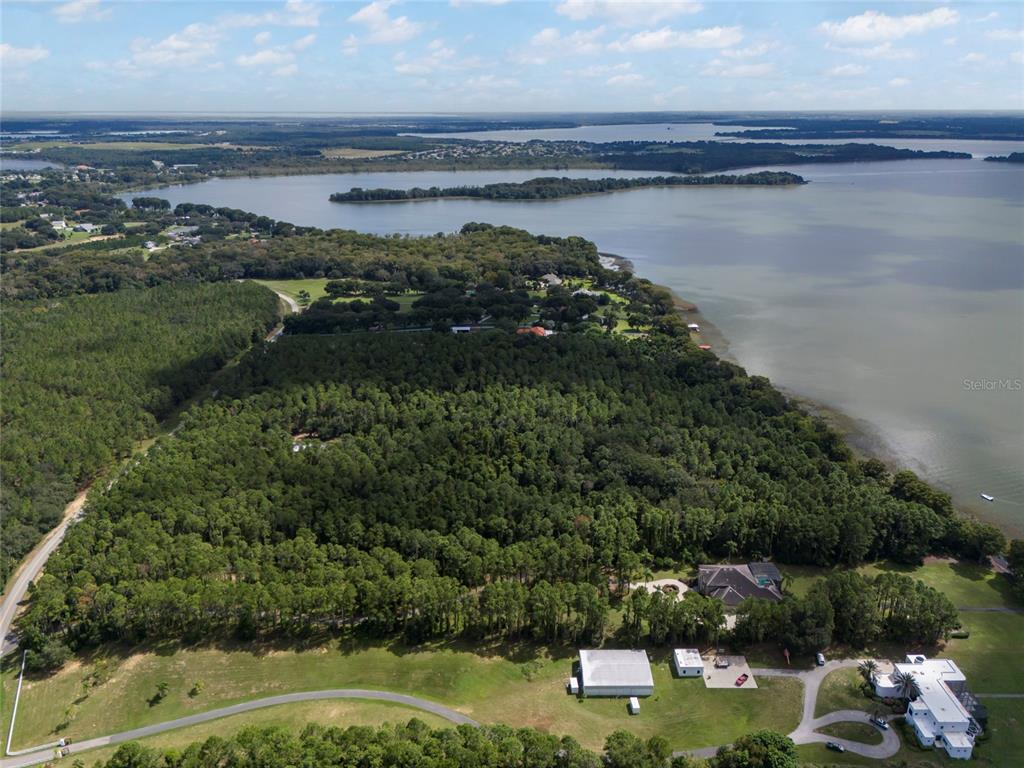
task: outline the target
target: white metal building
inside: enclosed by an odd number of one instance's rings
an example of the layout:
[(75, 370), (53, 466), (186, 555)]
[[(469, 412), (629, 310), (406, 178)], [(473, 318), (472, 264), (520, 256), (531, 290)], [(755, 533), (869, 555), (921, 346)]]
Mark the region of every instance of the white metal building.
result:
[(583, 696), (607, 696), (611, 697), (650, 696), (653, 692), (653, 677), (646, 652), (641, 650), (580, 650), (580, 685)]
[(912, 725), (922, 746), (943, 748), (951, 758), (967, 759), (971, 757), (975, 738), (981, 731), (981, 727), (964, 705), (958, 693), (966, 682), (966, 677), (953, 661), (946, 659), (929, 659), (920, 655), (908, 655), (905, 663), (894, 664), (894, 673), (887, 675), (876, 675), (873, 679), (876, 695), (893, 698), (902, 696), (896, 674), (913, 674), (918, 692), (917, 697), (910, 702), (906, 716), (907, 723)]
[(697, 676), (701, 676), (704, 670), (703, 661), (697, 649), (675, 649), (673, 652), (673, 663), (675, 671), (680, 677)]

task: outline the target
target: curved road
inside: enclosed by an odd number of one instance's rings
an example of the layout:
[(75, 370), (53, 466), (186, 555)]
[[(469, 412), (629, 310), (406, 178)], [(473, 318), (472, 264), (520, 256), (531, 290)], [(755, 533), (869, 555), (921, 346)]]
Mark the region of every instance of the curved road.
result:
[[(478, 727), (479, 723), (464, 715), (440, 704), (416, 697), (382, 691), (355, 689), (335, 689), (284, 694), (246, 702), (119, 733), (76, 742), (69, 746), (70, 754), (143, 738), (179, 728), (196, 725), (225, 717), (268, 707), (299, 702), (335, 699), (364, 699), (384, 701), (408, 706), (436, 715), (456, 724)], [(54, 749), (52, 745), (12, 753), (11, 757), (0, 760), (0, 768), (20, 768), (46, 762), (54, 756)]]
[[(891, 729), (883, 731), (883, 740), (881, 744), (871, 745), (817, 733), (818, 728), (841, 722), (859, 722), (870, 724), (870, 714), (857, 710), (843, 710), (832, 712), (816, 719), (814, 715), (819, 689), (825, 677), (831, 672), (848, 668), (856, 668), (859, 664), (858, 660), (829, 661), (823, 666), (804, 671), (781, 668), (752, 668), (754, 676), (795, 678), (803, 681), (804, 687), (801, 719), (796, 729), (787, 735), (797, 744), (803, 744), (832, 741), (842, 744), (848, 752), (870, 758), (883, 759), (891, 757), (900, 750), (900, 738)], [(700, 757), (711, 757), (717, 752), (718, 746), (704, 749), (680, 752), (674, 754)]]

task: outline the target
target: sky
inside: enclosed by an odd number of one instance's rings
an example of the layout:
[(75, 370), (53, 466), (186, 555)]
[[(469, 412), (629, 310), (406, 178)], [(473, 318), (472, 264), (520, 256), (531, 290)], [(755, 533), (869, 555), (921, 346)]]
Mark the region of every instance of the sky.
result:
[(171, 112), (434, 112), (692, 110), (1000, 110), (1024, 108), (1024, 3), (963, 3), (782, 1), (616, 2), (605, 0), (376, 0), (372, 2), (231, 2), (74, 0), (59, 2), (5, 0), (0, 7), (0, 110), (13, 111)]

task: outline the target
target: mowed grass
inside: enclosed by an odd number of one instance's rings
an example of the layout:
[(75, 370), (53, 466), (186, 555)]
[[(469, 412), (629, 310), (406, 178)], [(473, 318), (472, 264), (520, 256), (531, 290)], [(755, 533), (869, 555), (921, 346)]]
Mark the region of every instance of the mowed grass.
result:
[[(276, 706), (250, 713), (223, 718), (205, 724), (179, 729), (137, 741), (142, 745), (162, 752), (169, 749), (181, 750), (193, 742), (202, 742), (214, 735), (226, 739), (246, 727), (283, 727), (296, 734), (308, 723), (344, 728), (351, 726), (379, 726), (387, 724), (403, 724), (415, 717), (433, 728), (453, 727), (451, 723), (435, 715), (399, 705), (381, 702), (336, 700), (332, 701), (306, 702)], [(105, 747), (77, 754), (89, 765), (108, 760), (119, 747)]]
[[(970, 631), (970, 638), (949, 640), (941, 655), (955, 660), (967, 677), (969, 687), (976, 693), (1024, 693), (1024, 615), (1007, 613), (961, 612), (960, 616), (964, 628)], [(1024, 709), (1024, 700), (1019, 705)]]
[[(124, 651), (107, 650), (109, 678), (84, 696), (83, 681), (94, 671), (97, 657), (78, 659), (53, 676), (27, 681), (19, 708), (14, 749), (51, 741), (71, 706), (74, 717), (59, 735), (77, 739), (113, 733), (282, 692), (347, 687), (378, 689), (411, 694), (443, 703), (481, 722), (535, 727), (556, 734), (573, 736), (586, 746), (599, 750), (610, 732), (623, 727), (642, 737), (663, 735), (675, 750), (725, 744), (744, 733), (763, 727), (789, 733), (798, 723), (803, 685), (793, 679), (764, 679), (756, 690), (707, 690), (700, 679), (677, 680), (671, 676), (668, 652), (661, 652), (652, 665), (656, 695), (644, 700), (640, 717), (629, 717), (624, 699), (577, 699), (564, 693), (573, 658), (573, 651), (560, 652), (557, 658), (536, 649), (490, 649), (501, 655), (484, 656), (454, 645), (412, 649), (342, 645), (332, 642), (302, 651), (260, 648)], [(17, 674), (13, 668), (4, 673), (4, 718), (7, 723)], [(170, 686), (166, 698), (152, 707), (148, 703), (162, 680)], [(192, 698), (187, 694), (196, 681), (204, 683), (201, 695)]]
[(881, 744), (883, 740), (882, 732), (876, 727), (865, 723), (851, 722), (842, 722), (822, 727), (817, 731), (827, 735), (871, 745)]
[(869, 711), (874, 709), (873, 700), (865, 695), (860, 687), (864, 682), (857, 669), (840, 669), (828, 674), (822, 682), (818, 692), (815, 710), (815, 717), (820, 717), (836, 710), (851, 709)]
[(311, 278), (309, 279), (273, 280), (254, 280), (253, 282), (263, 285), (297, 300), (299, 292), (304, 290), (309, 293), (312, 302), (327, 295), (325, 289), (328, 278)]
[(1014, 768), (1024, 765), (1024, 706), (1020, 700), (989, 700), (985, 702), (989, 712), (989, 727), (985, 735), (976, 742), (971, 762), (967, 763), (949, 758), (943, 750), (922, 748), (915, 740), (903, 738), (901, 726), (894, 726), (901, 737), (902, 748), (895, 756), (885, 761), (862, 757), (850, 753), (840, 754), (827, 750), (823, 744), (806, 745), (798, 747), (798, 754), (802, 764), (823, 767), (830, 766), (899, 766), (903, 768), (949, 768), (967, 765), (989, 768)]

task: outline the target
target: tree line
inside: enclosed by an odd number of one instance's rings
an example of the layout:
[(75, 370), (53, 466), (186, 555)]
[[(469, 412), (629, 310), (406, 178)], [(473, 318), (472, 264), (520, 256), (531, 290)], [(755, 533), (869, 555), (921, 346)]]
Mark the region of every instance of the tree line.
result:
[(2, 366), (4, 411), (0, 457), (4, 529), (0, 551), (0, 576), (5, 579), (19, 559), (59, 520), (63, 507), (96, 472), (129, 453), (135, 442), (154, 433), (157, 421), (196, 390), (215, 371), (262, 334), (277, 318), (276, 297), (264, 288), (253, 285), (166, 286), (151, 290), (37, 302), (9, 302), (5, 303)]
[(253, 352), (222, 377), (219, 399), (190, 409), (174, 439), (163, 441), (92, 505), (50, 560), (22, 623), (22, 640), (41, 666), (59, 661), (67, 650), (113, 639), (201, 637), (219, 634), (296, 635), (357, 623), (379, 636), (522, 635), (598, 640), (608, 611), (647, 568), (740, 555), (819, 565), (852, 565), (885, 557), (915, 564), (928, 552), (966, 546), (949, 535), (959, 524), (946, 497), (905, 473), (894, 477), (852, 457), (840, 438), (820, 421), (801, 413), (764, 381), (696, 349), (690, 341), (660, 335), (629, 342), (602, 335), (566, 334), (542, 340), (489, 333), (466, 337), (441, 334), (290, 336)]
[(230, 737), (213, 736), (179, 750), (160, 751), (132, 742), (121, 746), (106, 762), (97, 764), (97, 768), (290, 768), (301, 765), (322, 768), (489, 768), (707, 768), (797, 768), (797, 749), (790, 738), (765, 729), (741, 737), (707, 761), (680, 756), (673, 758), (667, 739), (658, 735), (645, 740), (625, 730), (616, 730), (607, 737), (601, 754), (584, 748), (572, 737), (551, 735), (534, 729), (492, 725), (476, 728), (467, 725), (434, 729), (415, 718), (397, 725), (332, 727), (309, 723), (298, 734), (281, 727), (247, 727)]
[(802, 177), (792, 173), (763, 171), (755, 173), (738, 175), (674, 176), (593, 179), (562, 177), (541, 177), (521, 182), (494, 183), (480, 186), (470, 185), (443, 188), (439, 187), (402, 189), (367, 189), (356, 187), (347, 192), (334, 193), (329, 198), (332, 202), (345, 203), (372, 202), (390, 202), (445, 198), (472, 198), (513, 201), (522, 200), (545, 200), (649, 187), (695, 186), (772, 186), (806, 184)]

